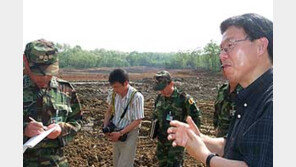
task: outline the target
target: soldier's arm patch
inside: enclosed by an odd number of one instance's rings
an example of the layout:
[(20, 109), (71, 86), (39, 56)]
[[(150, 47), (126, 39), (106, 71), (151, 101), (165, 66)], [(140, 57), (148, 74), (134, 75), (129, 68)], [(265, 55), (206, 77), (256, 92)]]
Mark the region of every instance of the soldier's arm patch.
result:
[(192, 97), (191, 98), (190, 97), (188, 101), (189, 103), (191, 106), (194, 102), (194, 101)]

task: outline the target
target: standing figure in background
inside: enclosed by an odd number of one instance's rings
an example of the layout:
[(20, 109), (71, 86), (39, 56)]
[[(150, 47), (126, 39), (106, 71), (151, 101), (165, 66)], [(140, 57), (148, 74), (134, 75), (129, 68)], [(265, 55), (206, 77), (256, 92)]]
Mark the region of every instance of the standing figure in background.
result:
[(105, 114), (104, 122), (103, 127), (103, 131), (108, 139), (113, 142), (113, 167), (131, 167), (133, 166), (136, 153), (137, 142), (142, 119), (144, 118), (144, 98), (142, 94), (129, 84), (129, 78), (128, 74), (125, 70), (119, 69), (115, 69), (110, 73), (109, 78), (109, 82), (112, 87), (113, 91), (108, 95), (107, 100), (109, 107)]
[(185, 122), (186, 117), (190, 115), (193, 119), (199, 128), (200, 127), (201, 121), (201, 116), (200, 111), (192, 97), (184, 92), (180, 91), (175, 87), (170, 74), (168, 71), (161, 71), (156, 73), (154, 77), (155, 84), (154, 85), (154, 90), (160, 92), (156, 99), (155, 104), (155, 108), (153, 114), (153, 122), (157, 123), (154, 133), (153, 137), (157, 137), (158, 141), (156, 154), (159, 161), (159, 167), (180, 167), (183, 165), (184, 157), (184, 147), (173, 147), (171, 142), (167, 139), (167, 130), (171, 120), (177, 120)]
[(235, 105), (234, 101), (237, 94), (242, 88), (237, 82), (232, 81), (224, 84), (219, 88), (218, 93), (218, 94), (215, 101), (214, 108), (215, 108), (213, 121), (214, 125), (214, 127), (216, 130), (216, 137), (225, 137), (228, 132), (230, 122), (233, 117), (234, 117), (236, 109), (235, 110)]

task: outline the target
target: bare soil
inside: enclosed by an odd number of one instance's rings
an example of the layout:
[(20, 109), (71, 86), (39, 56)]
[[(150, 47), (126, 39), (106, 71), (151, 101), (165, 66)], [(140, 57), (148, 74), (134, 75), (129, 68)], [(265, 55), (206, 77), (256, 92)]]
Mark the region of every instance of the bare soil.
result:
[[(107, 108), (106, 98), (110, 88), (108, 81), (108, 75), (114, 69), (108, 68), (97, 68), (95, 69), (80, 70), (68, 69), (61, 69), (60, 77), (71, 82), (77, 91), (81, 102), (83, 113), (83, 123), (81, 131), (77, 135), (64, 149), (67, 158), (71, 166), (76, 167), (92, 166), (93, 167), (112, 167), (112, 143), (107, 140), (102, 132), (101, 128), (104, 117), (104, 113)], [(218, 71), (217, 73), (198, 70), (168, 70), (172, 75), (174, 81), (178, 88), (183, 90), (192, 96), (196, 101), (198, 106), (202, 112), (202, 124), (201, 129), (202, 133), (213, 136), (214, 132), (213, 124), (212, 120), (214, 108), (213, 104), (217, 93), (217, 88), (226, 81)], [(156, 141), (149, 138), (149, 132), (151, 124), (151, 117), (157, 92), (153, 91), (151, 86), (153, 74), (161, 69), (142, 67), (134, 67), (132, 68), (124, 68), (129, 72), (130, 80), (130, 84), (140, 91), (143, 95), (145, 99), (145, 119), (143, 120), (138, 141), (137, 150), (135, 161), (135, 166), (148, 167), (154, 167), (158, 166), (157, 160), (155, 156), (156, 145)], [(200, 166), (204, 165), (186, 154), (184, 165), (185, 167)]]

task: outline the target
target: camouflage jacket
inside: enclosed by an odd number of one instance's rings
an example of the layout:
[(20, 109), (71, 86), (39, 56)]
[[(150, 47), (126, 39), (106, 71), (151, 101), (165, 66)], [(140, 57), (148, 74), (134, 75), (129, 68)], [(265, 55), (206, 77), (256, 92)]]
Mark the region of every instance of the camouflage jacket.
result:
[(229, 90), (230, 88), (228, 83), (225, 83), (219, 88), (217, 97), (215, 101), (214, 107), (215, 107), (213, 122), (214, 123), (214, 127), (217, 128), (218, 132), (217, 133), (217, 137), (222, 137), (226, 135), (227, 134), (231, 118), (234, 116), (235, 112), (235, 108), (234, 99), (236, 96), (237, 92), (241, 90), (243, 88), (239, 85), (238, 84), (234, 91), (229, 94)]
[(155, 102), (155, 109), (153, 113), (153, 120), (158, 119), (158, 128), (156, 133), (157, 133), (158, 140), (163, 143), (166, 142), (168, 143), (167, 136), (167, 130), (170, 126), (169, 124), (171, 119), (172, 120), (176, 120), (184, 122), (186, 122), (186, 118), (188, 115), (191, 116), (194, 121), (198, 127), (200, 127), (201, 119), (201, 114), (199, 108), (197, 107), (195, 102), (191, 96), (183, 92), (181, 92), (175, 87), (174, 91), (170, 97), (166, 97), (162, 96), (159, 94)]
[[(66, 145), (66, 143), (72, 139), (81, 128), (81, 109), (79, 100), (74, 89), (70, 83), (61, 79), (54, 77), (51, 79), (49, 88), (44, 89), (40, 89), (33, 83), (28, 75), (24, 75), (23, 78), (23, 129), (30, 122), (29, 117), (31, 117), (37, 121), (42, 122), (44, 126), (50, 125), (54, 120), (58, 122), (61, 127), (62, 131), (60, 136), (56, 139), (48, 139), (46, 138), (36, 145), (33, 149), (53, 148), (57, 148)], [(28, 139), (28, 137), (24, 136), (23, 139), (25, 143)]]

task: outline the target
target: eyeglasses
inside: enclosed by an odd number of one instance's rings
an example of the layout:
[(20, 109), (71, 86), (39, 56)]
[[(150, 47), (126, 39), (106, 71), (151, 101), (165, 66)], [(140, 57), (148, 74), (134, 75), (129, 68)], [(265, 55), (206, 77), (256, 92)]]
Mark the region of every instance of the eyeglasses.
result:
[(244, 39), (236, 40), (229, 40), (229, 41), (226, 45), (226, 47), (222, 48), (224, 47), (220, 46), (220, 54), (223, 53), (229, 54), (235, 47), (237, 44), (237, 43), (251, 39), (248, 37), (250, 36), (246, 36)]

